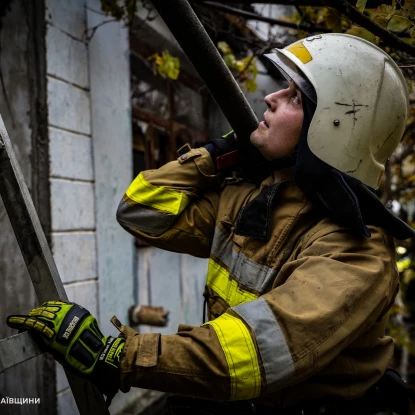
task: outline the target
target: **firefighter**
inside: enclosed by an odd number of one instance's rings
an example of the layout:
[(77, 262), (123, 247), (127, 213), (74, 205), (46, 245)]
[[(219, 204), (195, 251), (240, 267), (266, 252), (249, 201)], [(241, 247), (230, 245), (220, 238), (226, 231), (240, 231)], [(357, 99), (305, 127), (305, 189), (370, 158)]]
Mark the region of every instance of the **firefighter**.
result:
[(239, 147), (233, 135), (209, 142), (204, 148), (192, 149), (159, 169), (140, 173), (127, 190), (117, 212), (117, 220), (130, 233), (156, 247), (209, 259), (205, 291), (208, 319), (201, 327), (180, 325), (176, 334), (162, 336), (156, 333), (140, 334), (112, 318), (121, 334), (118, 338), (104, 337), (100, 332), (95, 318), (77, 304), (49, 302), (30, 312), (29, 316), (9, 316), (7, 322), (12, 327), (30, 329), (38, 334), (57, 359), (89, 378), (110, 398), (119, 390), (126, 392), (132, 387), (158, 390), (197, 399), (175, 399), (183, 413), (327, 414), (360, 414), (389, 413), (383, 396), (374, 392), (392, 357), (393, 339), (385, 335), (389, 311), (393, 304), (399, 285), (393, 237), (404, 239), (414, 236), (414, 231), (384, 207), (373, 192), (381, 182), (385, 161), (396, 148), (405, 129), (408, 111), (408, 92), (404, 78), (394, 61), (379, 48), (360, 38), (342, 34), (323, 34), (304, 39), (266, 56), (289, 81), (289, 86), (265, 97), (267, 108), (263, 119), (251, 136), (251, 142), (261, 153), (270, 175), (258, 184), (236, 179), (226, 179), (218, 167), (223, 156)]

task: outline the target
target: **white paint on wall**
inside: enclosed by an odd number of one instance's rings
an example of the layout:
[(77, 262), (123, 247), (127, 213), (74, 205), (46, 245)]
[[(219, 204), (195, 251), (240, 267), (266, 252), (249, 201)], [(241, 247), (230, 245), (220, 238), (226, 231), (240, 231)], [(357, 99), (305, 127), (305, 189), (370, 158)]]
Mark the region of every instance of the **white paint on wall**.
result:
[[(46, 0), (46, 21), (51, 25), (64, 33), (65, 33), (80, 40), (85, 37), (86, 23), (85, 0)], [(100, 8), (96, 10), (100, 11)]]
[(95, 232), (70, 232), (54, 233), (52, 236), (52, 247), (54, 254), (54, 258), (61, 278), (64, 283), (68, 283), (76, 281), (80, 281), (89, 280), (97, 277), (96, 243)]
[(90, 98), (88, 92), (84, 90), (62, 81), (48, 76), (48, 96), (49, 124), (52, 126), (78, 133), (89, 135), (91, 131)]
[(52, 231), (95, 230), (94, 194), (93, 183), (73, 181), (62, 179), (51, 179), (51, 201)]
[(49, 128), (50, 152), (50, 176), (54, 178), (66, 178), (87, 181), (94, 181), (92, 150), (92, 138), (51, 127)]
[(85, 89), (89, 88), (87, 57), (87, 44), (67, 35), (57, 28), (49, 25), (47, 29), (47, 60), (48, 64), (47, 66), (48, 74), (61, 79)]

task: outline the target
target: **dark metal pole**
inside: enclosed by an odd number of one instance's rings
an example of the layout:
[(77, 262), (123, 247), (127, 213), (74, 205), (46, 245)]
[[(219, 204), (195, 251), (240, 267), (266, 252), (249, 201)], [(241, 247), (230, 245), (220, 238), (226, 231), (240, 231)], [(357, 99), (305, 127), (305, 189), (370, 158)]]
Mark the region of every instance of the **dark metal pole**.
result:
[(259, 151), (249, 141), (250, 134), (258, 127), (258, 120), (230, 71), (224, 62), (220, 54), (203, 27), (187, 0), (151, 0), (154, 6), (178, 42), (203, 81), (237, 135), (242, 148), (243, 161), (245, 165), (254, 165), (263, 159)]

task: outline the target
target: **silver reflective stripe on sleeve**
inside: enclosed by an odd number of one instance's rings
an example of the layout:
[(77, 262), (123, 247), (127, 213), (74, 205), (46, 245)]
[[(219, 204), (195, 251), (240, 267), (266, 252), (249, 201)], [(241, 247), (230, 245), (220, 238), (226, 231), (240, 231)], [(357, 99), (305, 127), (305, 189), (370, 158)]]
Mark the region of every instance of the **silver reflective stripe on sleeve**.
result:
[(241, 304), (232, 308), (232, 310), (242, 317), (245, 322), (250, 326), (254, 333), (265, 371), (267, 387), (267, 391), (270, 392), (283, 388), (287, 385), (287, 381), (292, 378), (295, 372), (295, 366), (283, 333), (272, 311), (267, 303), (263, 298)]
[(120, 224), (132, 230), (136, 229), (140, 231), (158, 236), (167, 231), (172, 225), (175, 219), (177, 219), (177, 215), (161, 213), (138, 204), (130, 205), (123, 200), (122, 199), (117, 211), (117, 219)]
[(237, 279), (242, 284), (260, 293), (264, 293), (269, 290), (276, 276), (277, 272), (273, 269), (264, 265), (258, 264), (250, 260), (241, 252), (236, 252), (233, 248), (233, 242), (217, 227), (216, 227), (211, 251), (213, 255), (229, 268), (229, 274)]

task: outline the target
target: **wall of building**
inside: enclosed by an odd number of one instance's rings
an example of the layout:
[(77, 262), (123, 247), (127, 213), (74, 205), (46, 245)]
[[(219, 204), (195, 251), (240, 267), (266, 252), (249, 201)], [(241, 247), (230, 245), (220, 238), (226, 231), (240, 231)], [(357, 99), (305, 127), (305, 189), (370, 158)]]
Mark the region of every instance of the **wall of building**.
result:
[[(86, 12), (83, 0), (71, 0), (63, 2), (56, 0), (47, 0), (45, 14), (47, 25), (46, 41), (48, 105), (49, 117), (51, 216), (51, 233), (52, 251), (69, 299), (88, 308), (92, 314), (98, 315), (98, 279), (96, 246), (95, 189), (94, 171), (93, 167), (90, 90), (88, 62), (88, 45), (84, 38), (86, 27)], [(62, 414), (78, 413), (65, 375), (60, 365), (56, 363), (58, 412)]]
[[(47, 153), (48, 149), (45, 131), (47, 114), (46, 102), (43, 1), (29, 2), (22, 0), (15, 0), (10, 4), (10, 9), (0, 22), (0, 113), (8, 133), (25, 180), (31, 194), (45, 233), (49, 235), (50, 221)], [(3, 204), (0, 198), (0, 339), (16, 334), (16, 330), (9, 329), (4, 322), (8, 314), (25, 314), (37, 304), (36, 296)], [(40, 404), (24, 405), (0, 404), (0, 413), (6, 415), (10, 414), (35, 415), (56, 413), (56, 402), (54, 378), (54, 360), (49, 356), (44, 355), (11, 368), (0, 375), (0, 398), (40, 398)]]

